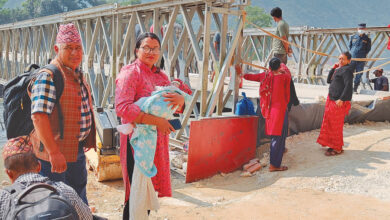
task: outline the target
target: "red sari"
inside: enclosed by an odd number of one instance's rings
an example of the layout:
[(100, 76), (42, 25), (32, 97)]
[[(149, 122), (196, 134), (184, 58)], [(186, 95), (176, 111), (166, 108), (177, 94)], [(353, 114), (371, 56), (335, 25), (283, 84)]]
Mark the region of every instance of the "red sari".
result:
[[(116, 112), (118, 117), (121, 117), (122, 124), (131, 123), (136, 119), (141, 110), (138, 105), (133, 103), (143, 97), (148, 97), (155, 90), (155, 86), (167, 86), (171, 84), (166, 74), (162, 71), (155, 73), (156, 68), (151, 69), (140, 61), (136, 59), (136, 61), (122, 68), (116, 80), (115, 102)], [(170, 171), (169, 156), (169, 136), (163, 134), (158, 131), (157, 138), (157, 145), (155, 155), (154, 163), (157, 168), (157, 174), (152, 179), (154, 187), (157, 192), (159, 197), (170, 197), (172, 193), (171, 190)], [(120, 158), (122, 169), (123, 179), (125, 187), (125, 201), (128, 201), (130, 193), (130, 185), (127, 168), (127, 136), (121, 134), (120, 139)], [(132, 133), (128, 136), (129, 140), (131, 139)]]
[(323, 120), (319, 137), (318, 136), (317, 142), (324, 147), (328, 147), (333, 149), (337, 151), (341, 151), (344, 144), (343, 139), (343, 132), (344, 118), (348, 113), (351, 107), (350, 101), (344, 101), (341, 107), (338, 107), (335, 102), (336, 101), (331, 100), (328, 95), (325, 107), (325, 111), (324, 113)]

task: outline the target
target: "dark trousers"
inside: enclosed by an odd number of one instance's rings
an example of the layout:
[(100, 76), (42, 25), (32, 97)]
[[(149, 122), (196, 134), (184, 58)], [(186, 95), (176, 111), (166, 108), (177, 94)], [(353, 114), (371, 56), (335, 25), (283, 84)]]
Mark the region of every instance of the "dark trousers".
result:
[[(127, 170), (130, 184), (131, 184), (134, 167), (134, 159), (132, 151), (132, 148), (128, 140), (127, 143), (127, 157), (126, 155), (127, 161)], [(126, 201), (123, 212), (123, 220), (128, 220), (129, 218), (129, 201), (130, 200)]]
[[(356, 63), (355, 72), (359, 72), (364, 70), (365, 62), (363, 61), (351, 61), (355, 63)], [(356, 74), (354, 80), (354, 89), (355, 91), (358, 87), (361, 81), (361, 78), (363, 73), (358, 73), (360, 74)]]
[(288, 133), (288, 112), (287, 109), (284, 117), (284, 121), (282, 131), (280, 136), (271, 136), (270, 155), (270, 164), (274, 166), (275, 167), (280, 167), (282, 161), (283, 155), (285, 148), (285, 143)]
[(88, 202), (86, 194), (87, 176), (86, 163), (86, 159), (83, 148), (83, 145), (80, 141), (78, 148), (77, 161), (75, 162), (67, 163), (67, 170), (62, 173), (51, 173), (51, 165), (49, 161), (39, 160), (41, 164), (41, 169), (40, 174), (47, 177), (53, 181), (61, 181), (70, 186), (74, 189), (83, 201), (88, 205)]

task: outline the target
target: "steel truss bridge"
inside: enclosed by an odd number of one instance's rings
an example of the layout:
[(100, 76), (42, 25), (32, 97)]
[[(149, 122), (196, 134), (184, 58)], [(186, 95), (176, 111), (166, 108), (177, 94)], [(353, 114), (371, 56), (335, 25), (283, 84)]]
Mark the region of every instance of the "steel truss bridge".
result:
[[(181, 119), (183, 128), (175, 133), (175, 140), (184, 140), (188, 134), (187, 125), (191, 115), (197, 117), (210, 117), (220, 114), (232, 96), (232, 110), (238, 98), (238, 80), (233, 73), (229, 85), (225, 88), (224, 81), (229, 70), (232, 58), (236, 64), (243, 60), (265, 66), (271, 55), (271, 37), (256, 29), (244, 29), (244, 7), (251, 4), (249, 0), (163, 0), (157, 2), (123, 7), (117, 4), (110, 4), (34, 19), (13, 23), (0, 26), (0, 80), (4, 83), (23, 71), (26, 66), (33, 63), (44, 65), (51, 58), (55, 58), (54, 47), (57, 31), (60, 24), (72, 22), (76, 24), (81, 35), (84, 55), (81, 67), (85, 73), (88, 81), (91, 86), (96, 108), (113, 109), (115, 85), (115, 79), (121, 67), (130, 63), (134, 58), (134, 50), (136, 41), (135, 28), (138, 24), (142, 33), (148, 31), (152, 25), (155, 31), (164, 26), (163, 37), (160, 31), (155, 32), (160, 38), (162, 43), (160, 59), (165, 58), (165, 71), (172, 78), (180, 78), (189, 84), (189, 73), (198, 74), (199, 81), (194, 91), (192, 103), (187, 107)], [(349, 36), (355, 32), (356, 28), (318, 29), (305, 27), (292, 27), (290, 31), (290, 41), (310, 49), (335, 55), (348, 48)], [(299, 82), (323, 84), (322, 72), (329, 58), (316, 55), (301, 49), (293, 48), (292, 65), (295, 65), (294, 77)], [(369, 57), (379, 57), (385, 49), (390, 30), (386, 27), (366, 28), (370, 32), (373, 44)], [(219, 64), (216, 81), (212, 91), (208, 90), (208, 80), (210, 59)], [(212, 44), (212, 38), (216, 31), (221, 32), (221, 40), (220, 53), (218, 56)], [(371, 68), (375, 62), (371, 61), (367, 65)], [(200, 109), (195, 103), (200, 102)], [(270, 27), (268, 31), (275, 32)], [(181, 24), (179, 29), (176, 23)]]

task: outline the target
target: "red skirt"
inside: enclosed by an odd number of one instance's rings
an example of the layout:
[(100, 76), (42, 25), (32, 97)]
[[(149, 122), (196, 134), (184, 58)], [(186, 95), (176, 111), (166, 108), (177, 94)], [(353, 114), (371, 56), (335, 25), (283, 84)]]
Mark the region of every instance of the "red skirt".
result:
[(344, 144), (343, 139), (343, 132), (344, 118), (348, 113), (351, 107), (350, 101), (344, 101), (342, 106), (338, 107), (334, 101), (329, 99), (329, 96), (328, 96), (325, 107), (325, 111), (324, 113), (323, 120), (319, 137), (318, 136), (317, 142), (324, 147), (329, 147), (337, 151), (341, 151)]

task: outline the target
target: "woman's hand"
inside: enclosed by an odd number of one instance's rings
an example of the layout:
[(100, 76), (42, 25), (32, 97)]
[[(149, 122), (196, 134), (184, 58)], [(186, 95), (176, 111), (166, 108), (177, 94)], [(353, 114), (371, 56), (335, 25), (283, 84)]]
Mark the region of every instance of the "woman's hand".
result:
[(343, 103), (343, 101), (339, 99), (340, 100), (336, 100), (335, 102), (338, 107), (342, 107)]
[(185, 101), (183, 96), (177, 93), (167, 93), (162, 96), (166, 98), (164, 101), (169, 102), (168, 107), (171, 106), (171, 109), (175, 109), (173, 108), (178, 107), (178, 109), (181, 109), (184, 104)]
[(155, 124), (156, 124), (157, 130), (161, 132), (166, 135), (170, 134), (172, 131), (176, 131), (175, 130), (171, 124), (164, 118), (158, 118), (158, 119)]
[(137, 117), (134, 122), (138, 124), (142, 124), (155, 125), (158, 131), (162, 132), (164, 134), (169, 134), (173, 131), (175, 131), (175, 130), (171, 124), (164, 118), (148, 114), (141, 112)]
[(235, 67), (235, 71), (238, 76), (241, 76), (242, 74), (242, 70), (240, 64), (236, 64)]

